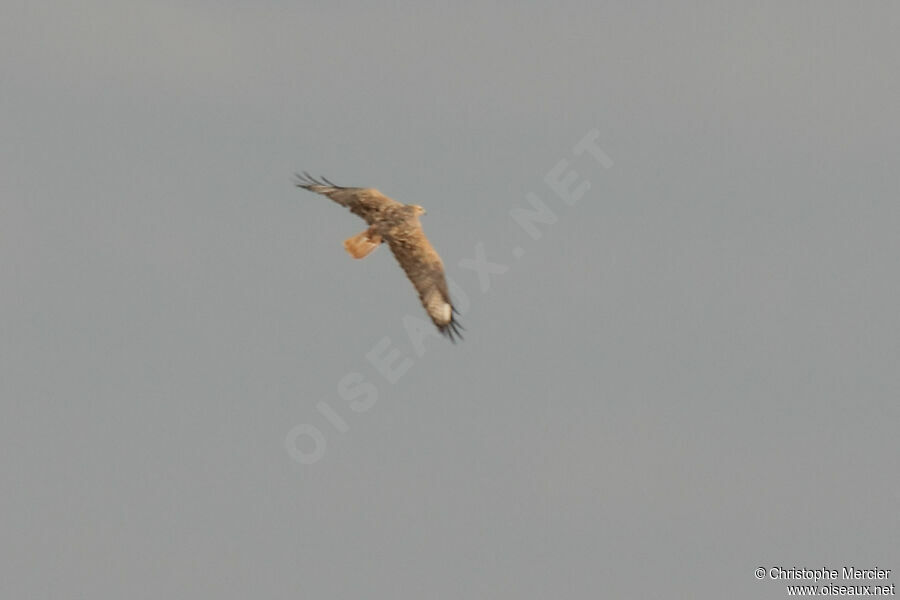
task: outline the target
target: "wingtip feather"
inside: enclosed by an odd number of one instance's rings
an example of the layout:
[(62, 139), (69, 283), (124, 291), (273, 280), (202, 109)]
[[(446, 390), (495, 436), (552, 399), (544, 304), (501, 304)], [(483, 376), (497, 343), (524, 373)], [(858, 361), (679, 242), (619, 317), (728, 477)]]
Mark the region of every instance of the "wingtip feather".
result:
[(327, 191), (326, 189), (321, 191), (311, 189), (317, 186), (323, 188), (332, 188), (332, 190), (338, 190), (347, 189), (346, 187), (337, 185), (332, 182), (324, 176), (314, 177), (308, 171), (304, 171), (301, 173), (294, 173), (296, 179), (295, 184), (297, 186), (312, 191), (316, 191), (320, 193)]
[(461, 340), (464, 338), (459, 330), (466, 330), (456, 319), (452, 318), (445, 326), (439, 327), (440, 332), (449, 339), (452, 343), (456, 344), (457, 339)]

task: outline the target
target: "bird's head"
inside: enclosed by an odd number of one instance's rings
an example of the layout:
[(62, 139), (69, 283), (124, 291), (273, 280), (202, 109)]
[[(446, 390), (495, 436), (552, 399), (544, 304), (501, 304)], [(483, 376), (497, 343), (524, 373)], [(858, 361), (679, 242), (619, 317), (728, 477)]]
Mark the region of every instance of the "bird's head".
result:
[(411, 205), (412, 210), (413, 208), (413, 213), (417, 216), (422, 216), (427, 214), (426, 210), (421, 206), (419, 205)]

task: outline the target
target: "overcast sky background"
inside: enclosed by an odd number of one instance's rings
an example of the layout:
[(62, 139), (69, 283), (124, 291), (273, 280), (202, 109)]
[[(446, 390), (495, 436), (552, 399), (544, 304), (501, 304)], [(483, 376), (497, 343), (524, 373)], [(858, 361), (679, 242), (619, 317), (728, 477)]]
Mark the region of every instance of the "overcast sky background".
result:
[[(648, 4), (579, 2), (443, 6), (436, 3), (124, 2), (93, 1), (7, 4), (0, 22), (2, 197), (0, 208), (0, 394), (0, 596), (12, 598), (782, 598), (783, 583), (753, 578), (758, 567), (888, 567), (900, 573), (900, 408), (900, 278), (900, 7), (893, 3)], [(464, 342), (455, 345), (429, 334), (419, 357), (404, 328), (404, 317), (425, 318), (416, 295), (386, 248), (353, 262), (341, 245), (365, 224), (330, 201), (291, 187), (295, 169), (321, 173), (340, 184), (369, 186), (429, 210), (423, 225), (466, 301)], [(285, 438), (301, 423), (313, 427), (326, 443), (320, 461), (303, 465), (288, 454)], [(562, 160), (592, 187), (571, 207), (557, 198), (544, 179)], [(537, 195), (559, 217), (534, 240), (509, 215)], [(384, 337), (413, 366), (391, 384), (366, 356)], [(488, 260), (509, 267), (482, 291), (477, 272), (460, 266), (481, 243)], [(378, 402), (356, 413), (337, 384), (354, 372)], [(608, 169), (573, 147), (590, 132), (614, 164)], [(340, 433), (316, 405), (325, 404), (347, 425)], [(301, 434), (294, 449), (312, 453), (313, 439)]]

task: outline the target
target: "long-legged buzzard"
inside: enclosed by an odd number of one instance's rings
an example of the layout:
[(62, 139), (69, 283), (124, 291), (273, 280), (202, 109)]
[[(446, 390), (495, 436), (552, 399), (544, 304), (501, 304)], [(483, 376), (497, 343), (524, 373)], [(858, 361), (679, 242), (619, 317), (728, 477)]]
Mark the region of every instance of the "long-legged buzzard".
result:
[(296, 186), (324, 195), (364, 219), (369, 225), (368, 229), (345, 240), (344, 245), (348, 253), (354, 258), (361, 259), (368, 255), (382, 243), (387, 242), (392, 252), (418, 293), (422, 304), (439, 331), (452, 341), (461, 336), (460, 331), (461, 326), (454, 316), (457, 312), (450, 299), (441, 259), (426, 237), (419, 221), (419, 216), (425, 214), (425, 210), (419, 205), (406, 205), (389, 198), (373, 188), (357, 188), (337, 186), (324, 177), (318, 180), (305, 173), (297, 176)]

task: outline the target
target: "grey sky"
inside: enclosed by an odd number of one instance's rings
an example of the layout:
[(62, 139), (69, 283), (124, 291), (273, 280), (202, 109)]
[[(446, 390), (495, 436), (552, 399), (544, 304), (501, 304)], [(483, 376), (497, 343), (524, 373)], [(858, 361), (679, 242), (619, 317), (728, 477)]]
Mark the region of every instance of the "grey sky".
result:
[[(754, 579), (756, 567), (876, 567), (900, 570), (898, 457), (900, 189), (900, 9), (895, 3), (615, 4), (582, 3), (469, 5), (257, 2), (86, 2), (17, 3), (0, 20), (2, 199), (0, 206), (0, 441), (0, 596), (7, 598), (782, 598), (785, 582)], [(291, 187), (294, 170), (323, 174), (340, 184), (369, 186), (428, 209), (424, 227), (468, 301), (465, 341), (455, 346), (429, 334), (418, 357), (404, 330), (404, 318), (425, 319), (414, 292), (386, 248), (353, 262), (340, 245), (365, 224), (325, 199)], [(317, 428), (327, 443), (320, 461), (301, 465), (284, 449), (287, 435), (299, 423)], [(571, 207), (556, 197), (544, 179), (562, 160), (592, 187)], [(365, 355), (384, 338), (413, 364), (394, 384), (387, 381)], [(531, 192), (558, 216), (534, 240), (510, 218), (510, 210), (528, 207)], [(377, 389), (377, 403), (357, 413), (337, 387), (352, 372)], [(460, 266), (480, 243), (488, 260), (509, 267), (482, 292), (476, 272)], [(594, 131), (612, 167), (572, 150)], [(335, 411), (348, 430), (340, 433), (316, 405)]]

